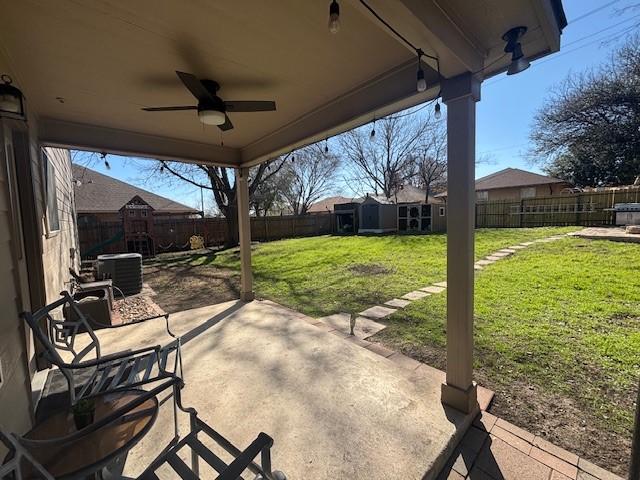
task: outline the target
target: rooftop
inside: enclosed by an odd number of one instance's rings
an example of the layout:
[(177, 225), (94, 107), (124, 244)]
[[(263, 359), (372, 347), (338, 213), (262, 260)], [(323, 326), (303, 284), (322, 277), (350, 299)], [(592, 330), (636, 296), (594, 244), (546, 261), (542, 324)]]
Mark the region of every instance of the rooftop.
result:
[(139, 196), (157, 212), (163, 213), (190, 214), (198, 213), (195, 209), (148, 191), (80, 165), (75, 164), (72, 166), (74, 179), (80, 182), (74, 185), (76, 208), (78, 213), (108, 213), (117, 212), (135, 196)]
[[(564, 180), (531, 172), (516, 168), (509, 167), (480, 178), (476, 179), (475, 184), (476, 191), (483, 190), (488, 190), (504, 188), (519, 187), (550, 184), (557, 183), (569, 183)], [(442, 197), (448, 196), (446, 191), (435, 196)]]

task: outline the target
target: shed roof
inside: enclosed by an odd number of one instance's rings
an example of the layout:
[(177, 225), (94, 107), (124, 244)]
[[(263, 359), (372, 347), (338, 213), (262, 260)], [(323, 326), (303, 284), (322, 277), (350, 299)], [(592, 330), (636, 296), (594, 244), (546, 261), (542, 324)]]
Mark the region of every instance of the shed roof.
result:
[(311, 205), (308, 211), (310, 213), (332, 212), (334, 209), (334, 205), (339, 204), (359, 202), (361, 200), (348, 197), (340, 196), (332, 196), (318, 201)]
[(117, 212), (134, 197), (138, 196), (158, 213), (182, 213), (184, 214), (197, 213), (197, 210), (167, 198), (148, 191), (80, 165), (74, 164), (72, 167), (74, 180), (79, 180), (80, 184), (74, 184), (76, 207), (78, 213), (105, 213)]

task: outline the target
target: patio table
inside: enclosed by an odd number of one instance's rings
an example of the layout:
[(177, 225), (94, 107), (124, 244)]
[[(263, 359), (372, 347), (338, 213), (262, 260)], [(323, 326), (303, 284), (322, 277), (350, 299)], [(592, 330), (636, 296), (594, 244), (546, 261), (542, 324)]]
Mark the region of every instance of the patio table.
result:
[[(126, 414), (88, 434), (70, 442), (58, 442), (54, 440), (77, 432), (71, 408), (59, 411), (38, 424), (23, 437), (28, 440), (48, 441), (44, 447), (28, 445), (29, 452), (55, 479), (64, 479), (86, 477), (97, 473), (134, 447), (137, 443), (149, 430), (155, 422), (159, 409), (158, 397), (152, 396)], [(94, 422), (98, 422), (119, 408), (123, 407), (148, 392), (137, 389), (116, 392), (94, 396), (95, 406)]]

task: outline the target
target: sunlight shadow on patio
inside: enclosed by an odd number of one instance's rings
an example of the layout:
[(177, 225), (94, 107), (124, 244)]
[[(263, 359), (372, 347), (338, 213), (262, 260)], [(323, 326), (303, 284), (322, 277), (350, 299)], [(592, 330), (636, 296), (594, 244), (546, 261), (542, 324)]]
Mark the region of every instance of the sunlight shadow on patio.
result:
[[(172, 329), (183, 337), (183, 354), (186, 387), (183, 395), (185, 403), (196, 408), (202, 418), (240, 446), (246, 445), (262, 430), (275, 439), (273, 454), (274, 464), (293, 478), (349, 478), (353, 479), (434, 478), (473, 418), (446, 408), (440, 403), (440, 381), (435, 378), (412, 379), (410, 374), (389, 360), (313, 326), (299, 313), (265, 302), (242, 303), (236, 301), (177, 313), (171, 316)], [(115, 351), (144, 341), (163, 342), (160, 324), (148, 323), (99, 334), (106, 351)], [(161, 414), (151, 433), (128, 459), (127, 470), (133, 473), (156, 453), (160, 435), (171, 430), (171, 414)]]

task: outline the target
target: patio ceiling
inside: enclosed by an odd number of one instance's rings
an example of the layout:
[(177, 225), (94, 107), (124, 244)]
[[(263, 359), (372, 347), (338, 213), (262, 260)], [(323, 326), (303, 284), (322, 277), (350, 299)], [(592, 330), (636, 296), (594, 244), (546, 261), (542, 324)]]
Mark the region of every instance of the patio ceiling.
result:
[[(334, 36), (327, 30), (328, 0), (244, 0), (221, 2), (197, 1), (76, 1), (0, 0), (0, 72), (9, 73), (25, 94), (32, 113), (37, 116), (39, 136), (44, 144), (143, 156), (235, 166), (250, 166), (273, 156), (354, 127), (380, 116), (417, 104), (438, 95), (438, 72), (425, 66), (429, 90), (419, 94), (415, 90), (415, 54), (356, 0), (340, 0), (342, 29)], [(426, 53), (439, 56), (442, 77), (449, 78), (465, 72), (481, 70), (486, 64), (485, 77), (504, 71), (510, 59), (503, 56), (501, 35), (515, 25), (525, 25), (530, 29), (522, 44), (526, 56), (535, 58), (557, 50), (563, 19), (556, 0), (369, 0), (369, 5)], [(276, 100), (277, 112), (229, 114), (236, 128), (221, 135), (217, 126), (202, 126), (194, 112), (147, 113), (140, 110), (144, 106), (195, 104), (194, 99), (177, 79), (175, 69), (220, 82), (222, 99), (245, 100)]]

